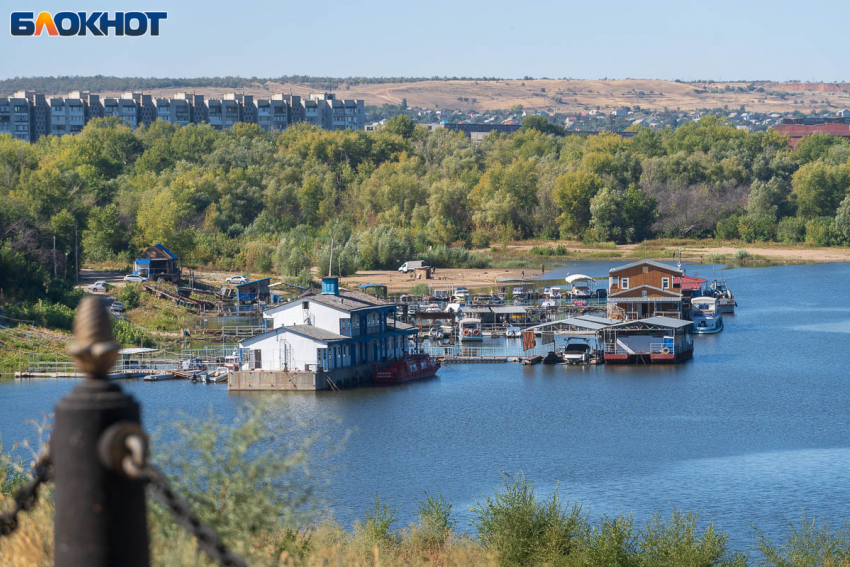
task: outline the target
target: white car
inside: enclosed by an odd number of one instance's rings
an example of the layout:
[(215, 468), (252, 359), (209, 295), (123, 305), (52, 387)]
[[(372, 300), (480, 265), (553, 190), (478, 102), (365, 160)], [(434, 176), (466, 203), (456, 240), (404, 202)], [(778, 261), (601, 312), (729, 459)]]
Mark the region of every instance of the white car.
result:
[(114, 301), (111, 305), (110, 307), (111, 311), (118, 313), (124, 312), (125, 308), (123, 304), (123, 303), (118, 301)]
[(148, 281), (148, 278), (137, 274), (127, 274), (123, 279), (124, 282), (136, 283)]
[(100, 280), (88, 286), (88, 290), (94, 292), (99, 292), (97, 291), (103, 292), (107, 291), (108, 285), (106, 281)]
[(244, 284), (250, 280), (245, 276), (240, 274), (226, 278), (226, 283), (235, 285)]

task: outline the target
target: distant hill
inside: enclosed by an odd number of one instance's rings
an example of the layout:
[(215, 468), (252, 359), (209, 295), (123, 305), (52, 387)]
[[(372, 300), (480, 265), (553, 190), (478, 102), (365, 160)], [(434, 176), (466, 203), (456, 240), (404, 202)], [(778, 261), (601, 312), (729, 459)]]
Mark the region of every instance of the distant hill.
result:
[(547, 79), (505, 80), (493, 78), (340, 78), (295, 76), (272, 79), (233, 77), (191, 78), (131, 78), (95, 76), (91, 77), (47, 77), (17, 78), (0, 81), (0, 95), (7, 95), (17, 90), (33, 89), (50, 94), (62, 94), (75, 89), (114, 95), (129, 90), (144, 91), (161, 97), (187, 91), (216, 96), (233, 91), (267, 97), (277, 93), (305, 94), (331, 89), (346, 98), (363, 98), (368, 105), (400, 105), (404, 101), (411, 107), (486, 111), (507, 109), (520, 104), (527, 110), (567, 113), (597, 108), (608, 109), (625, 106), (656, 110), (665, 108), (687, 110), (710, 108), (745, 109), (758, 112), (773, 111), (779, 112), (820, 110), (835, 111), (850, 107), (850, 83), (778, 83), (761, 81), (721, 82), (686, 82), (639, 79), (613, 80), (569, 80)]

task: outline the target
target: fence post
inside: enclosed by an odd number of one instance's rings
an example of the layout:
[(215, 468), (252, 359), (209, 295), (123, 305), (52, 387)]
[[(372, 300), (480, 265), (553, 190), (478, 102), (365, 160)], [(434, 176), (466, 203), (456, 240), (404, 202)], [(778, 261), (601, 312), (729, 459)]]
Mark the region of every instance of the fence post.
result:
[(139, 405), (119, 387), (107, 381), (107, 373), (117, 358), (118, 345), (114, 340), (110, 321), (105, 309), (97, 298), (88, 295), (80, 304), (74, 324), (75, 343), (69, 350), (86, 378), (71, 393), (60, 400), (55, 409), (55, 426), (50, 448), (55, 474), (55, 567), (105, 567), (109, 566), (144, 567), (149, 566), (149, 553), (144, 484), (137, 480), (131, 480), (120, 471), (127, 431), (141, 435)]

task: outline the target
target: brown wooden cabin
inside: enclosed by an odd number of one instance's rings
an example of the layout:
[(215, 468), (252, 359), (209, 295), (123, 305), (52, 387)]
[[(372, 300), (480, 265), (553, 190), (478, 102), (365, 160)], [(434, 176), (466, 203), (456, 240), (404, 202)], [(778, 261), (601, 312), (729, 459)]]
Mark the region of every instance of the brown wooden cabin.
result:
[(642, 260), (609, 270), (608, 317), (612, 319), (627, 321), (659, 316), (680, 319), (685, 316), (681, 284), (682, 270), (674, 266), (651, 260)]

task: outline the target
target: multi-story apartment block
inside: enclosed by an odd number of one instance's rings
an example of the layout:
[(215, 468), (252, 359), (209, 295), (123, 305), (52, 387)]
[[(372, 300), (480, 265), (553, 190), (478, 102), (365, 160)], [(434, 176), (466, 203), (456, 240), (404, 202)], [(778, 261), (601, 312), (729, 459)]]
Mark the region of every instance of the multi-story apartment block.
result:
[(67, 134), (76, 134), (82, 131), (85, 125), (85, 106), (82, 100), (78, 98), (68, 98), (52, 97), (46, 100), (50, 109), (49, 120), (49, 132), (51, 135), (60, 136)]
[(220, 99), (207, 99), (202, 95), (186, 93), (177, 94), (172, 98), (156, 98), (139, 92), (127, 92), (118, 97), (101, 97), (85, 91), (75, 91), (64, 97), (47, 97), (34, 91), (22, 91), (9, 98), (0, 98), (0, 134), (9, 133), (21, 140), (34, 141), (45, 135), (61, 135), (79, 133), (90, 120), (103, 117), (118, 117), (133, 129), (142, 124), (148, 126), (159, 120), (182, 126), (207, 122), (216, 130), (231, 128), (236, 122), (257, 123), (264, 131), (280, 131), (291, 125), (304, 122), (329, 130), (361, 130), (365, 128), (365, 113), (363, 100), (340, 100), (332, 93), (313, 94), (307, 100), (295, 95), (273, 95), (271, 99), (258, 99), (243, 93), (232, 93)]

